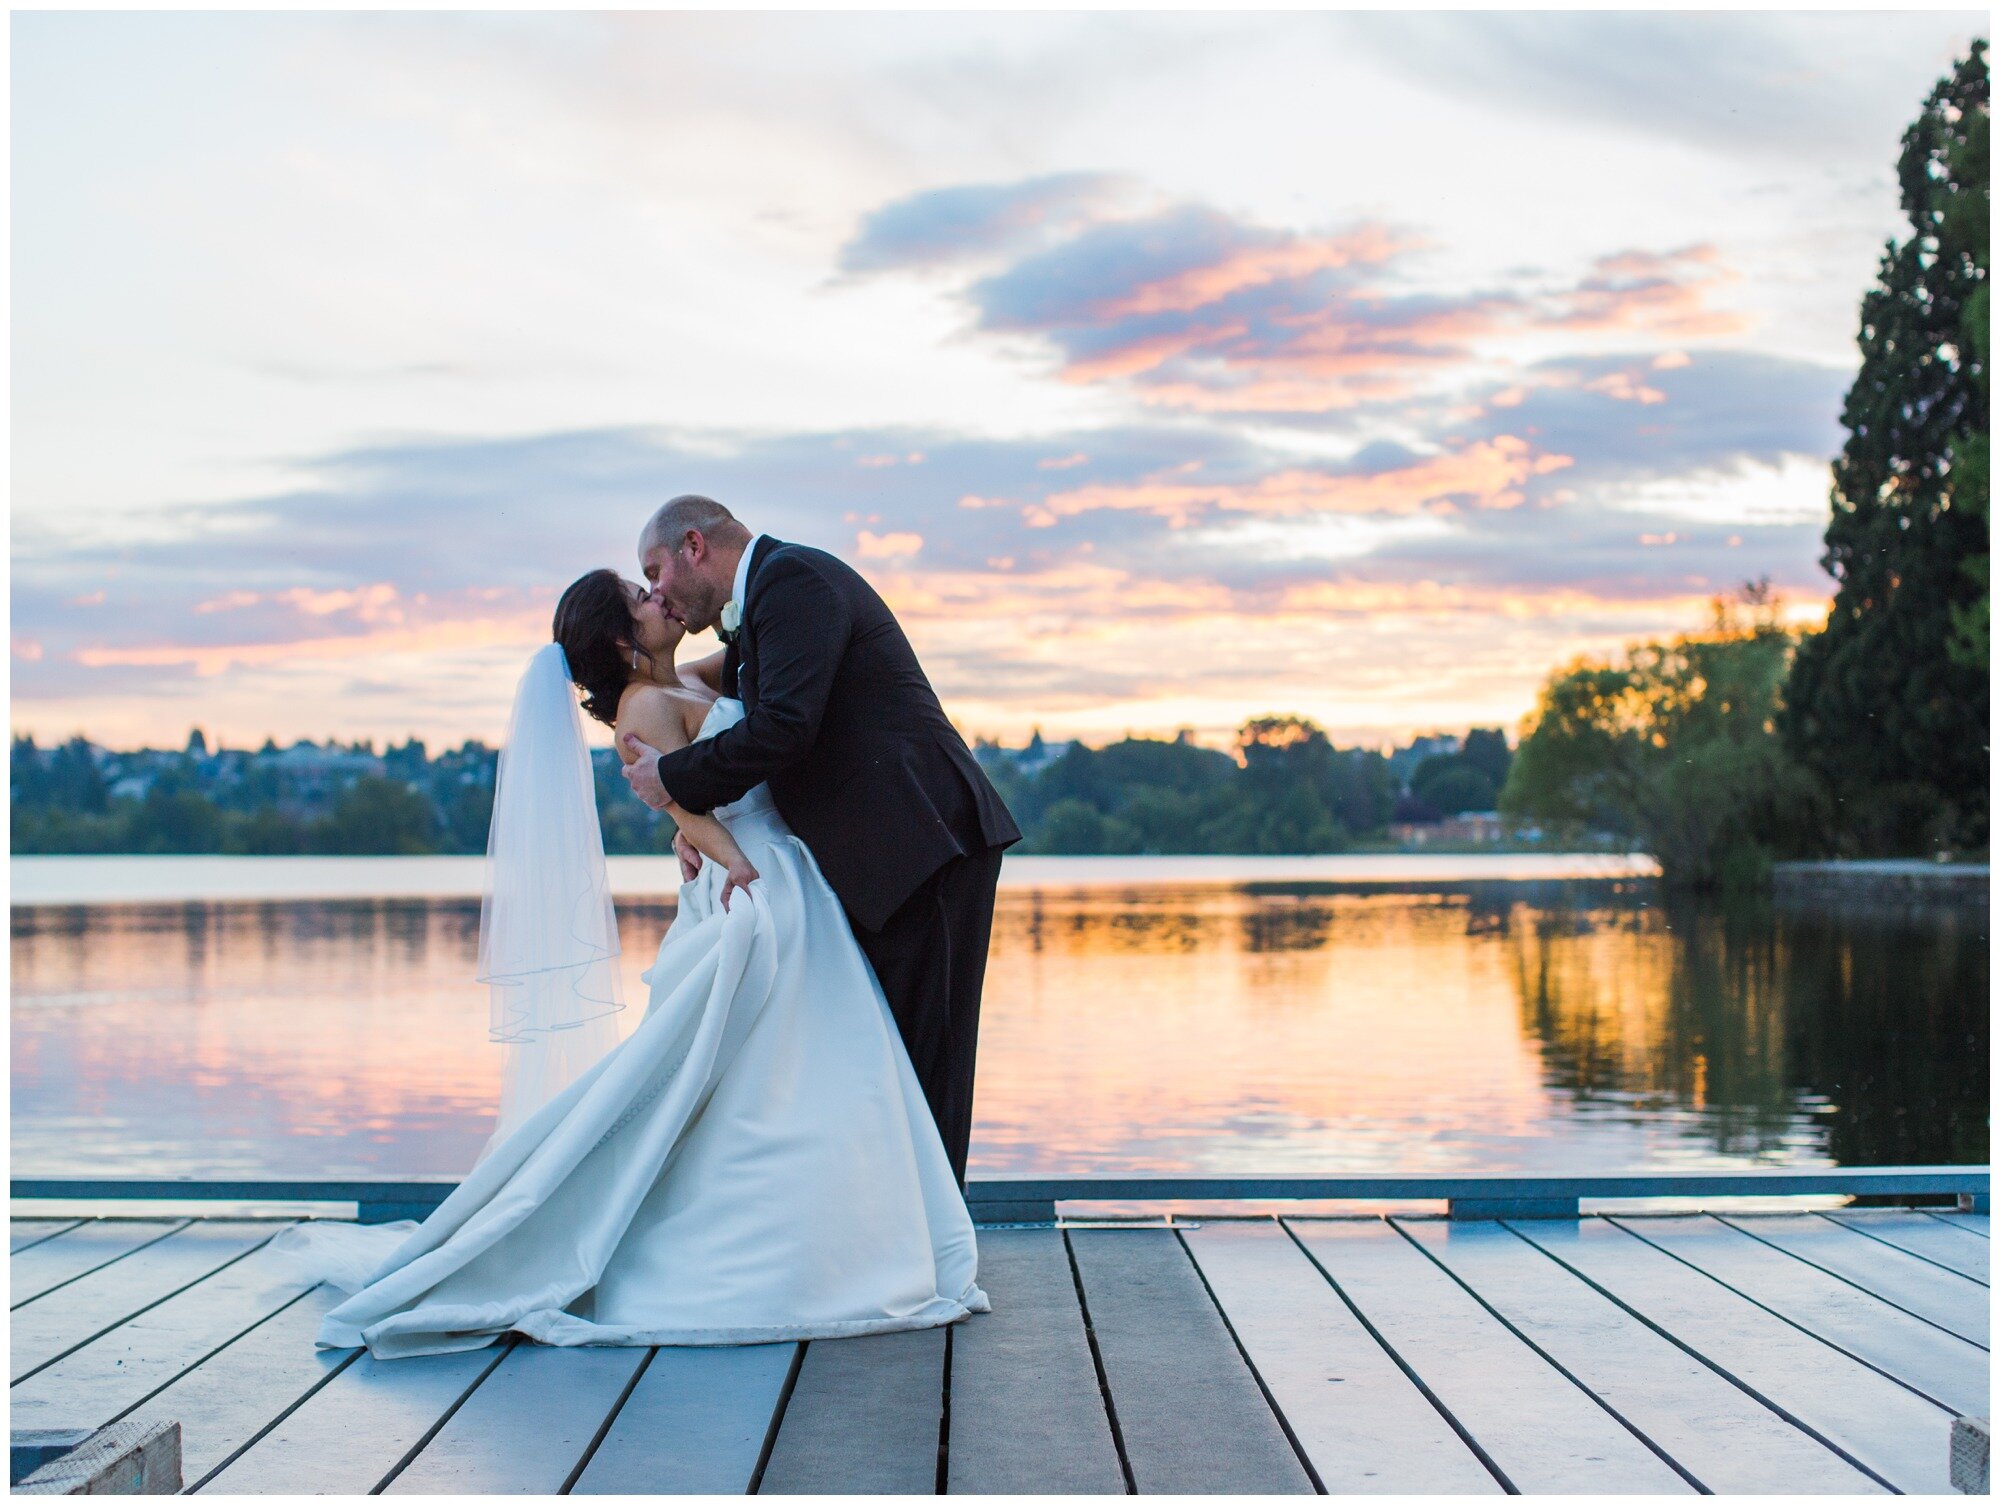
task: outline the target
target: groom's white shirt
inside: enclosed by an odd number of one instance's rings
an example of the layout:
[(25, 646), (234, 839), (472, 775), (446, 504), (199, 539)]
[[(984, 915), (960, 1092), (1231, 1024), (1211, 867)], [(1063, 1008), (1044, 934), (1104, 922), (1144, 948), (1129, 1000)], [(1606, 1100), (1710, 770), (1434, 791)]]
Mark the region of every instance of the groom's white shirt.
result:
[(755, 549), (764, 535), (756, 532), (745, 546), (734, 576), (732, 600), (738, 605), (739, 613), (745, 608), (748, 577)]

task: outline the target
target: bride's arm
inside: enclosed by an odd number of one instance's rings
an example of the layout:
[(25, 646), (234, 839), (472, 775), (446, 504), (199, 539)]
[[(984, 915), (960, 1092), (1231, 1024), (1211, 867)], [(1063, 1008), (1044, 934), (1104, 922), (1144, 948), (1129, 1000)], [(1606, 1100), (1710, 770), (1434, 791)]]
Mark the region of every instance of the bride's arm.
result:
[(720, 696), (723, 692), (722, 673), (726, 650), (719, 650), (704, 658), (690, 663), (678, 665), (677, 668), (684, 680), (689, 678), (706, 687), (710, 693)]
[[(623, 740), (628, 732), (662, 753), (688, 746), (691, 739), (681, 700), (665, 692), (645, 690), (627, 696), (615, 729), (619, 754), (628, 765), (636, 759)], [(731, 891), (746, 886), (759, 876), (725, 826), (711, 815), (696, 815), (670, 800), (665, 810), (698, 851), (724, 868), (728, 876), (722, 897), (726, 909)]]

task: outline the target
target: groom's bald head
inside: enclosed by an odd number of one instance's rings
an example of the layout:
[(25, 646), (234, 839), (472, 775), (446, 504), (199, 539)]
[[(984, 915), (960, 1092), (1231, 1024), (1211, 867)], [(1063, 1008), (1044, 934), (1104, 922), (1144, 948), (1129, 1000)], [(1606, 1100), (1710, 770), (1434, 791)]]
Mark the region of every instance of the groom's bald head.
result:
[(644, 575), (668, 611), (693, 633), (711, 628), (732, 592), (735, 568), (752, 535), (725, 507), (712, 499), (697, 494), (675, 497), (659, 508), (641, 533), (639, 552)]
[(686, 494), (667, 501), (653, 515), (642, 532), (640, 543), (641, 557), (660, 544), (676, 549), (684, 542), (688, 531), (698, 532), (713, 547), (739, 547), (749, 541), (750, 533), (724, 505), (710, 498), (694, 494)]

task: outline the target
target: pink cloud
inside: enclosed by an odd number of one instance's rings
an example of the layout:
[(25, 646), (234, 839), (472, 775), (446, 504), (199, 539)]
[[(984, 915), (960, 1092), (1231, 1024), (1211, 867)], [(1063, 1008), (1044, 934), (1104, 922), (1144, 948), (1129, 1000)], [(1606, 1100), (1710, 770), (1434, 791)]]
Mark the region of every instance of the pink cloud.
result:
[(1462, 445), (1404, 466), (1368, 474), (1347, 474), (1291, 469), (1246, 482), (1201, 483), (1162, 479), (1092, 485), (1052, 494), (1025, 510), (1030, 525), (1048, 527), (1062, 518), (1100, 510), (1130, 510), (1152, 513), (1181, 528), (1209, 510), (1288, 516), (1324, 513), (1406, 515), (1450, 505), (1452, 498), (1468, 498), (1478, 508), (1512, 508), (1523, 501), (1522, 488), (1530, 478), (1565, 468), (1574, 462), (1566, 455), (1536, 452), (1527, 440), (1506, 433), (1493, 439)]
[[(1412, 291), (1412, 257), (1424, 244), (1414, 235), (1375, 222), (1324, 235), (1273, 230), (1199, 207), (1181, 206), (1140, 218), (1077, 226), (1066, 239), (967, 289), (988, 329), (1041, 334), (1057, 349), (1059, 376), (1073, 383), (1124, 385), (1149, 406), (1215, 412), (1323, 412), (1437, 392), (1519, 343), (1557, 332), (1641, 331), (1679, 338), (1732, 333), (1746, 326), (1743, 316), (1708, 306), (1713, 291), (1734, 278), (1713, 246), (1697, 245), (1662, 253), (1635, 249), (1605, 254), (1572, 287), (1475, 289), (1444, 294)], [(1630, 400), (1654, 400), (1635, 385)]]
[(1749, 326), (1747, 315), (1708, 308), (1707, 299), (1715, 288), (1737, 280), (1738, 275), (1724, 265), (1715, 247), (1703, 244), (1664, 253), (1628, 251), (1600, 257), (1584, 281), (1557, 296), (1545, 320), (1550, 327), (1596, 330), (1650, 330), (1676, 335), (1709, 336), (1737, 333)]
[(872, 532), (864, 530), (858, 534), (857, 553), (861, 559), (882, 559), (914, 556), (922, 549), (923, 537), (915, 532), (891, 532), (879, 536)]
[(1356, 265), (1379, 265), (1422, 243), (1411, 237), (1400, 237), (1380, 225), (1367, 225), (1347, 234), (1320, 238), (1303, 237), (1271, 245), (1248, 246), (1226, 254), (1215, 261), (1138, 285), (1097, 305), (1098, 318), (1105, 320), (1164, 312), (1185, 312), (1204, 307), (1244, 289), (1306, 277), (1314, 272)]
[(549, 627), (546, 607), (499, 616), (444, 619), (421, 625), (392, 625), (365, 632), (279, 641), (267, 640), (217, 644), (153, 644), (124, 647), (83, 647), (73, 654), (74, 661), (86, 667), (188, 668), (200, 678), (212, 678), (236, 669), (275, 666), (289, 663), (374, 660), (393, 655), (420, 655), (517, 643), (532, 643), (545, 636)]

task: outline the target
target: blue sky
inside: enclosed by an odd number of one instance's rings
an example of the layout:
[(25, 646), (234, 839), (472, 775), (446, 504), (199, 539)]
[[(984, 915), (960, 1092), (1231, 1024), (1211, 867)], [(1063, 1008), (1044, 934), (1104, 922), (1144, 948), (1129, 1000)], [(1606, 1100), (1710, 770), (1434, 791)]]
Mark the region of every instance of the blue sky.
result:
[(707, 490), (758, 526), (842, 552), (883, 589), (968, 733), (1108, 736), (1191, 727), (1217, 741), (1249, 714), (1301, 710), (1353, 741), (1521, 719), (1549, 669), (1575, 655), (1699, 624), (1707, 595), (1768, 573), (1809, 622), (1828, 594), (1816, 560), (1859, 299), (1898, 220), (1893, 167), (1900, 131), (1981, 22), (1979, 13), (1364, 13), (1333, 14), (33, 14), (14, 17), (13, 726), (48, 738), (82, 730), (116, 745), (210, 737), (497, 737), (516, 675), (568, 579), (603, 562), (630, 570), (638, 525), (669, 494)]

